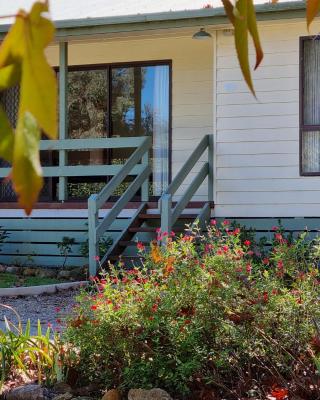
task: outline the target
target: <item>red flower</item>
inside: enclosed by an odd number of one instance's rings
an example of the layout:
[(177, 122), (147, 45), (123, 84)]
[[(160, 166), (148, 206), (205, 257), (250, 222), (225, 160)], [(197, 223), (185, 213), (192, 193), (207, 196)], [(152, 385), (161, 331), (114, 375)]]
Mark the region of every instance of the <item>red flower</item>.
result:
[(276, 233), (275, 235), (275, 239), (279, 241), (280, 243), (283, 239), (283, 237), (280, 233)]
[(58, 313), (62, 310), (61, 309), (60, 307), (56, 307), (55, 310), (56, 313)]
[(278, 268), (278, 270), (283, 270), (284, 266), (283, 261), (281, 260), (279, 260), (277, 264)]
[(225, 253), (228, 252), (229, 248), (227, 245), (224, 245), (222, 248), (222, 249)]
[(240, 234), (240, 228), (237, 228), (233, 231), (233, 235), (236, 236), (239, 234)]
[(271, 391), (271, 395), (277, 400), (283, 400), (287, 398), (288, 398), (288, 390), (284, 388), (280, 388), (276, 387)]
[(252, 269), (251, 263), (250, 265), (249, 263), (246, 265), (246, 269), (247, 273), (251, 273)]
[(143, 243), (141, 242), (137, 242), (137, 249), (141, 251), (144, 251), (145, 249), (145, 247)]
[(244, 243), (245, 246), (250, 246), (251, 245), (251, 241), (247, 240), (245, 240)]
[(98, 307), (97, 306), (97, 305), (93, 305), (89, 308), (94, 311), (95, 309), (96, 311)]
[(264, 302), (268, 302), (268, 292), (264, 292), (263, 295)]
[(228, 220), (224, 220), (223, 223), (224, 226), (230, 225), (230, 221)]
[(210, 222), (211, 225), (215, 226), (217, 223), (218, 222), (214, 219), (213, 218)]
[(153, 304), (152, 308), (151, 308), (153, 312), (156, 312), (158, 309), (158, 304), (156, 303), (154, 304)]
[(264, 265), (268, 265), (270, 261), (269, 260), (268, 258), (264, 258), (262, 261), (262, 262)]
[(100, 257), (98, 256), (94, 256), (94, 260), (96, 261), (100, 261)]

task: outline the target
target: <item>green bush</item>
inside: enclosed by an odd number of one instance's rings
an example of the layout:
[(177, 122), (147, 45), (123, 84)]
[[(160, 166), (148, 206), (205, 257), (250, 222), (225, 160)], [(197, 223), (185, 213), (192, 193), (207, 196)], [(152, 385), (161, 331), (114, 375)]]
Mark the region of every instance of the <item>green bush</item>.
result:
[(167, 247), (159, 247), (156, 241), (152, 243), (150, 252), (146, 252), (142, 244), (138, 242), (138, 248), (145, 260), (142, 268), (129, 270), (114, 267), (98, 279), (93, 279), (92, 287), (79, 296), (74, 315), (69, 321), (63, 340), (70, 353), (64, 363), (79, 372), (82, 382), (100, 382), (108, 387), (119, 386), (123, 389), (160, 387), (167, 390), (177, 398), (187, 398), (191, 394), (214, 391), (217, 398), (238, 398), (243, 397), (266, 398), (271, 389), (275, 394), (280, 386), (279, 399), (284, 398), (288, 390), (308, 399), (317, 398), (318, 379), (315, 371), (320, 343), (316, 325), (320, 318), (319, 298), (320, 293), (317, 246), (305, 240), (304, 235), (296, 240), (286, 238), (279, 227), (275, 228), (273, 244), (269, 250), (258, 245), (237, 227), (231, 227), (227, 220), (220, 227), (213, 221), (204, 237), (196, 230), (174, 240), (174, 234), (158, 233), (158, 240), (167, 236)]

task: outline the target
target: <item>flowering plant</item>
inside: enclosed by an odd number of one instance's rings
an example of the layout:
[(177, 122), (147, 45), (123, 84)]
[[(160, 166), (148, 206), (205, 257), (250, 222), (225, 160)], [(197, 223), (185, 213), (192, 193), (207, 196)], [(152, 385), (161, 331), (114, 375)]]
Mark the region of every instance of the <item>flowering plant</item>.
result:
[(142, 267), (126, 269), (124, 265), (110, 266), (110, 270), (93, 279), (91, 288), (82, 292), (63, 338), (68, 348), (76, 349), (68, 362), (80, 374), (82, 381), (93, 381), (126, 389), (134, 387), (162, 387), (178, 398), (185, 398), (191, 393), (196, 393), (197, 399), (212, 389), (217, 398), (247, 397), (254, 390), (258, 398), (265, 398), (273, 392), (282, 395), (303, 389), (310, 399), (315, 398), (319, 385), (314, 364), (318, 350), (314, 345), (317, 335), (314, 322), (320, 318), (319, 300), (320, 290), (318, 265), (309, 250), (313, 247), (302, 238), (289, 240), (278, 227), (274, 232), (273, 246), (268, 250), (261, 250), (252, 237), (244, 236), (240, 228), (225, 221), (220, 225), (213, 221), (204, 235), (196, 228), (177, 238), (172, 234), (157, 232), (159, 241), (166, 237), (166, 246), (160, 246), (158, 241), (152, 242), (148, 252), (142, 243), (138, 243), (138, 250), (144, 259)]

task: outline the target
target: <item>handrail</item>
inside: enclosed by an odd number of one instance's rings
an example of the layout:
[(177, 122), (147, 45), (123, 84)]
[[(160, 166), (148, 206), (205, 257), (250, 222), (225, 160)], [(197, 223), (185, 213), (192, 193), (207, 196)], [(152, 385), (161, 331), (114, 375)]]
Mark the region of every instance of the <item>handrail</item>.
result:
[[(164, 232), (169, 232), (174, 224), (180, 216), (185, 208), (207, 176), (208, 178), (208, 202), (213, 201), (213, 173), (212, 169), (213, 151), (213, 140), (212, 135), (206, 135), (203, 138), (187, 160), (179, 172), (168, 187), (159, 200), (159, 204), (161, 211), (161, 230)], [(173, 209), (172, 208), (172, 204), (173, 196), (190, 173), (203, 154), (208, 149), (208, 161), (204, 163), (200, 170), (193, 179), (186, 190)], [(208, 218), (208, 205), (205, 205), (198, 217), (200, 224), (203, 224), (203, 219)]]
[[(148, 201), (148, 180), (151, 173), (151, 168), (149, 165), (149, 151), (152, 145), (151, 137), (144, 137), (140, 145), (128, 159), (118, 172), (102, 190), (97, 194), (91, 195), (88, 200), (88, 224), (89, 246), (89, 272), (91, 276), (95, 275), (97, 270), (98, 264), (97, 256), (99, 255), (99, 240), (109, 228), (118, 215), (135, 194), (140, 187), (142, 190), (142, 201)], [(116, 189), (124, 180), (128, 175), (132, 175), (132, 171), (139, 166), (141, 169), (132, 183), (128, 187), (122, 195), (103, 219), (99, 222), (99, 211), (102, 205), (106, 202)], [(102, 265), (106, 260), (107, 254), (102, 257), (101, 261)], [(141, 164), (137, 163), (141, 160)]]

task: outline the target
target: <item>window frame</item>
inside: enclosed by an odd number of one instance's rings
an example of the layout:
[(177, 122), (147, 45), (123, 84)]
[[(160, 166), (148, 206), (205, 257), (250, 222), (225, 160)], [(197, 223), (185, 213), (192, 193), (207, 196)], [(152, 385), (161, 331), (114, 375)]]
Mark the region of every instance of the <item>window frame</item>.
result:
[[(93, 69), (107, 69), (108, 75), (108, 109), (111, 110), (111, 103), (112, 99), (111, 92), (112, 91), (111, 84), (111, 72), (113, 68), (125, 68), (151, 66), (167, 65), (169, 68), (169, 121), (168, 138), (169, 142), (168, 173), (168, 179), (170, 184), (172, 180), (172, 59), (163, 59), (161, 60), (153, 60), (135, 61), (123, 62), (109, 63), (87, 64), (81, 64), (77, 65), (73, 64), (68, 66), (68, 71), (83, 71)], [(108, 138), (112, 133), (111, 120), (109, 117), (108, 124)], [(56, 71), (59, 72), (59, 67), (56, 67)]]
[(316, 125), (308, 125), (304, 124), (304, 43), (308, 40), (320, 40), (319, 35), (311, 35), (307, 36), (301, 36), (299, 39), (299, 176), (320, 176), (320, 172), (307, 172), (303, 171), (303, 136), (304, 132), (309, 131), (309, 132), (316, 131), (320, 131), (320, 124)]

